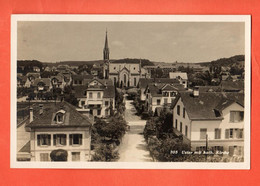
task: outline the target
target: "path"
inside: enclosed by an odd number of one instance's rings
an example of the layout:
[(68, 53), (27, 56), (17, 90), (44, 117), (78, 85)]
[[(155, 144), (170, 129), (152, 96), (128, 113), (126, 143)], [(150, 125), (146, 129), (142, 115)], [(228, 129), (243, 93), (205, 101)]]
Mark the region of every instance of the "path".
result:
[(133, 100), (126, 100), (126, 105), (125, 118), (127, 122), (130, 127), (130, 129), (124, 136), (120, 145), (119, 149), (119, 153), (120, 159), (117, 161), (122, 162), (143, 162), (152, 161), (152, 159), (149, 154), (145, 140), (142, 133), (146, 123), (146, 121), (141, 119), (139, 116), (135, 115), (136, 111), (135, 107), (132, 104)]

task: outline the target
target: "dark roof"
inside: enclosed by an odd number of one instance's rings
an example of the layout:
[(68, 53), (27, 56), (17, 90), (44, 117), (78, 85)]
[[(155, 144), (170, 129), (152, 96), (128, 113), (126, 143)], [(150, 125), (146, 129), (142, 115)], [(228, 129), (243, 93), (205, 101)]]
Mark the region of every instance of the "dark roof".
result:
[[(103, 98), (114, 98), (115, 96), (115, 90), (114, 86), (109, 85), (105, 87), (99, 87), (101, 91), (102, 89), (104, 92)], [(75, 97), (78, 98), (86, 97), (86, 95), (84, 94), (86, 90), (90, 90), (91, 89), (86, 86), (88, 85), (84, 85), (80, 86), (75, 86), (74, 89), (75, 93)]]
[(199, 86), (199, 92), (221, 92), (222, 91), (220, 86)]
[[(79, 113), (74, 106), (66, 102), (63, 102), (53, 103), (43, 104), (43, 113), (37, 117), (29, 124), (26, 126), (33, 128), (46, 128), (44, 127), (53, 128), (73, 127), (84, 127), (93, 125), (89, 118)], [(65, 111), (65, 115), (64, 122), (61, 124), (55, 124), (54, 118), (56, 113), (62, 110)]]
[(177, 83), (175, 84), (179, 83), (179, 80), (175, 79), (163, 78), (148, 78), (150, 79), (146, 78), (140, 78), (139, 81), (139, 88), (146, 88), (149, 83)]
[(221, 84), (223, 90), (226, 91), (224, 90), (229, 91), (227, 90), (233, 91), (238, 90), (236, 91), (244, 90), (244, 81), (222, 81)]
[(180, 92), (180, 96), (182, 101), (190, 119), (193, 120), (219, 120), (223, 119), (221, 115), (220, 116), (216, 115), (215, 110), (217, 110), (220, 112), (225, 108), (231, 104), (235, 102), (241, 105), (242, 106), (244, 106), (244, 95), (243, 93), (225, 92), (200, 92), (198, 97), (194, 97), (190, 91), (183, 91), (185, 92)]
[(51, 84), (51, 80), (48, 78), (39, 78), (35, 79), (35, 81), (33, 82), (33, 86), (37, 86), (40, 82), (44, 83), (46, 86), (50, 86)]
[(184, 91), (183, 85), (179, 84), (180, 83), (176, 84), (172, 84), (158, 83), (150, 83), (149, 85), (148, 83), (147, 90), (148, 88), (150, 92), (153, 97), (161, 97), (162, 95), (162, 88), (165, 88), (166, 86), (166, 90)]
[(80, 80), (87, 79), (91, 79), (94, 77), (91, 75), (72, 75), (72, 79), (75, 80)]
[(27, 77), (32, 76), (36, 78), (39, 78), (40, 77), (40, 73), (34, 72), (28, 72), (26, 75)]

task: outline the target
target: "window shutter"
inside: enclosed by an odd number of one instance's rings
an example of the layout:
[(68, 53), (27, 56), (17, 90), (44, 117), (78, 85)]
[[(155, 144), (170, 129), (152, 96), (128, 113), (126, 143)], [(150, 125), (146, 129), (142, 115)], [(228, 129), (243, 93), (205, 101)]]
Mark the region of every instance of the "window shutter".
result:
[(235, 129), (236, 131), (236, 138), (240, 138), (240, 129)]
[(40, 135), (37, 135), (37, 145), (40, 146)]
[(232, 156), (234, 155), (234, 146), (229, 146), (229, 155)]
[(228, 139), (229, 139), (229, 129), (226, 129), (225, 132), (225, 138)]
[(53, 145), (57, 145), (56, 144), (57, 135), (55, 135), (57, 134), (53, 135)]
[(242, 138), (243, 138), (243, 129), (238, 130), (240, 131), (240, 133), (239, 137)]
[(69, 137), (69, 145), (72, 145), (72, 134), (70, 134)]
[(51, 145), (51, 135), (48, 135), (48, 143), (47, 141), (48, 145)]
[(82, 134), (79, 134), (79, 144), (82, 145)]
[(234, 122), (234, 112), (232, 110), (230, 113), (230, 122)]

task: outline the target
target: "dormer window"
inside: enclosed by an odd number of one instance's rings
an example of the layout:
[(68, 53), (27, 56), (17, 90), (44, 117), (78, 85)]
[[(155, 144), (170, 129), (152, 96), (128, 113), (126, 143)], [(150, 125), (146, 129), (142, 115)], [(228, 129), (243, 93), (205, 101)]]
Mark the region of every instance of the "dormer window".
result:
[(57, 123), (55, 124), (60, 124), (64, 123), (65, 113), (65, 111), (63, 110), (61, 110), (57, 112), (54, 118), (54, 121)]

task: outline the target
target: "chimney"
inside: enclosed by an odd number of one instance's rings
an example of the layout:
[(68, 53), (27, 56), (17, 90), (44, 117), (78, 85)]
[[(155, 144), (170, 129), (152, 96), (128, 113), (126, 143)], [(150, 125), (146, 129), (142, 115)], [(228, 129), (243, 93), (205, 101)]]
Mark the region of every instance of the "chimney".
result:
[(29, 109), (30, 114), (29, 119), (30, 124), (33, 120), (33, 108), (31, 106)]
[(40, 115), (43, 114), (43, 104), (39, 104), (39, 113)]
[(194, 87), (193, 90), (193, 95), (194, 97), (198, 97), (199, 95), (199, 87)]

